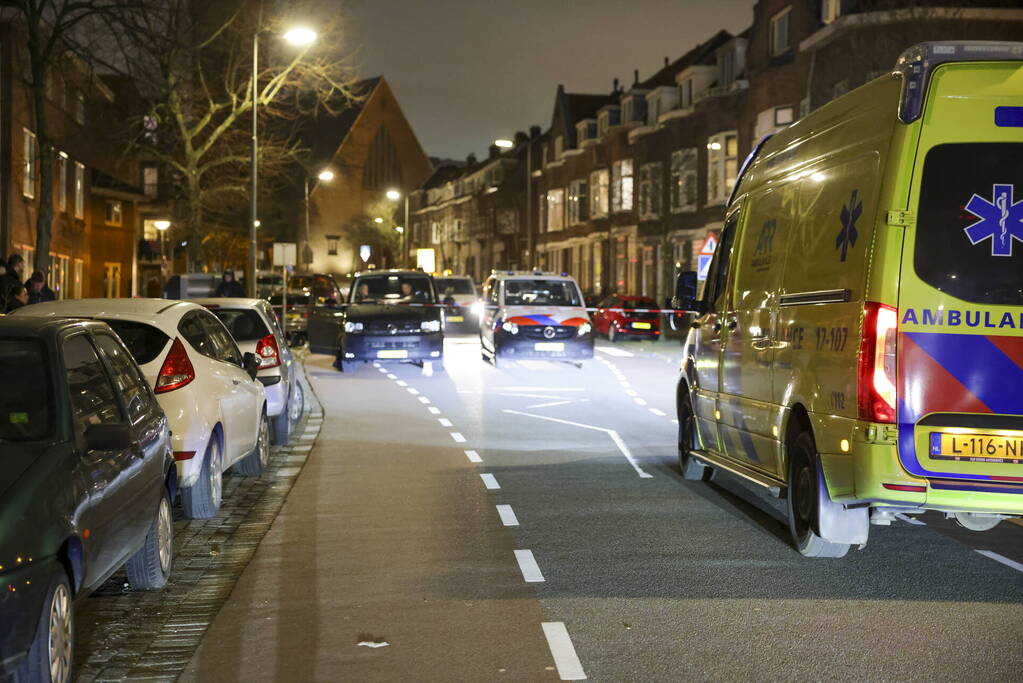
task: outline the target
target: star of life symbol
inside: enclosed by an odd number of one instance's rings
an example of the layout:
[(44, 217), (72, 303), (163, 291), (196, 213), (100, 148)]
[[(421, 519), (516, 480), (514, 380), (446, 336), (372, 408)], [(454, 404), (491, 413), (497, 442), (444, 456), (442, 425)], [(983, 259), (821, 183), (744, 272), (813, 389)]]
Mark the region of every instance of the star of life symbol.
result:
[(855, 225), (862, 212), (862, 202), (858, 197), (858, 190), (853, 189), (848, 205), (844, 205), (840, 213), (842, 228), (836, 238), (836, 250), (841, 249), (840, 261), (844, 262), (847, 258), (849, 247), (855, 247), (858, 236), (858, 232)]
[(1014, 239), (1023, 242), (1023, 200), (1013, 203), (1014, 186), (1010, 184), (993, 184), (993, 201), (988, 201), (975, 193), (964, 208), (979, 219), (964, 230), (969, 240), (975, 245), (990, 237), (992, 256), (1012, 256)]

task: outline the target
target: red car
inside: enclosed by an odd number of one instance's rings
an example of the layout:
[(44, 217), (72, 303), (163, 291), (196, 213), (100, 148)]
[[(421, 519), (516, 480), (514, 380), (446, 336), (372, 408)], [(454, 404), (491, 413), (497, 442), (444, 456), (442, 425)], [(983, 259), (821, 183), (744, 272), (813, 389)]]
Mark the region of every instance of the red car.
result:
[(660, 334), (660, 321), (658, 313), (641, 312), (645, 310), (655, 310), (659, 308), (653, 298), (637, 296), (613, 295), (606, 298), (598, 304), (597, 310), (591, 316), (596, 332), (605, 335), (612, 341), (620, 337), (635, 337), (658, 338)]

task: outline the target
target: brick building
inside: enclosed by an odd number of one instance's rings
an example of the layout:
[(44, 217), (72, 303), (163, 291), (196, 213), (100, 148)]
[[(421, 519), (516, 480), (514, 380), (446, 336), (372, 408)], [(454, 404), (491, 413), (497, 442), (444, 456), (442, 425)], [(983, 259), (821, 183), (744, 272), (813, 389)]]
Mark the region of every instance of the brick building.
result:
[[(1017, 0), (984, 0), (952, 3), (948, 0), (760, 0), (754, 4), (751, 27), (736, 36), (721, 31), (642, 81), (637, 73), (628, 89), (614, 84), (609, 94), (574, 94), (558, 87), (550, 129), (536, 139), (530, 197), (501, 197), (522, 188), (492, 187), (491, 200), (531, 207), (527, 219), (520, 221), (517, 255), (505, 252), (505, 263), (538, 266), (575, 275), (586, 292), (599, 295), (615, 291), (665, 297), (676, 268), (697, 269), (699, 251), (722, 224), (724, 208), (743, 159), (760, 139), (781, 129), (851, 89), (892, 70), (898, 55), (910, 45), (927, 40), (1018, 40), (1023, 33), (1023, 10)], [(462, 272), (470, 266), (453, 252), (454, 260), (445, 260), (445, 267)], [(520, 145), (503, 154), (522, 164)], [(446, 184), (457, 189), (464, 176), (447, 177)], [(421, 231), (413, 236), (413, 247), (423, 243)], [(507, 246), (517, 241), (501, 235)]]
[[(135, 246), (142, 225), (138, 205), (143, 199), (139, 165), (121, 154), (124, 141), (119, 139), (118, 108), (113, 89), (78, 61), (69, 58), (59, 70), (54, 69), (44, 87), (54, 167), (52, 238), (47, 278), (60, 298), (78, 297), (131, 296), (137, 276)], [(36, 248), (36, 221), (40, 191), (40, 155), (43, 151), (36, 133), (29, 72), (21, 48), (23, 28), (10, 22), (0, 26), (0, 185), (6, 190), (0, 194), (0, 251), (5, 257), (18, 252), (28, 261), (26, 276), (32, 270)]]
[[(325, 116), (316, 120), (306, 137), (313, 161), (307, 172), (310, 184), (309, 207), (311, 262), (306, 265), (314, 272), (349, 273), (368, 265), (359, 257), (359, 245), (351, 239), (358, 225), (370, 220), (370, 211), (384, 201), (388, 190), (398, 190), (403, 198), (422, 184), (431, 173), (432, 167), (385, 79), (379, 77), (360, 81), (355, 90), (362, 96), (356, 105), (345, 109), (336, 116)], [(298, 222), (298, 243), (305, 252), (304, 216)], [(401, 209), (405, 199), (399, 199), (394, 208), (393, 221), (403, 221)], [(329, 182), (318, 180), (317, 175), (322, 169), (330, 169), (335, 175)], [(382, 265), (377, 256), (383, 247), (374, 247), (371, 262)], [(390, 253), (389, 265), (401, 260), (397, 253)]]

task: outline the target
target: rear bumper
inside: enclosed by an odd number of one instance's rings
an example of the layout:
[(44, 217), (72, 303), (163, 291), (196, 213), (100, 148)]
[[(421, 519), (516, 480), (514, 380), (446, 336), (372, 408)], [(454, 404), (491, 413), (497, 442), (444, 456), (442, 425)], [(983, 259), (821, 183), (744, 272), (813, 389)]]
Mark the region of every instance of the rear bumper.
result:
[(345, 336), (339, 356), (344, 361), (360, 360), (393, 360), (397, 361), (410, 360), (435, 360), (443, 357), (443, 335), (438, 333), (415, 335), (381, 335), (353, 334)]
[[(594, 343), (592, 334), (582, 338), (547, 341), (534, 339), (528, 339), (506, 334), (496, 339), (496, 353), (497, 357), (518, 358), (560, 359), (579, 360), (592, 359), (594, 352)], [(563, 350), (548, 350), (543, 348), (537, 349), (537, 344), (547, 344), (550, 343), (563, 344)]]

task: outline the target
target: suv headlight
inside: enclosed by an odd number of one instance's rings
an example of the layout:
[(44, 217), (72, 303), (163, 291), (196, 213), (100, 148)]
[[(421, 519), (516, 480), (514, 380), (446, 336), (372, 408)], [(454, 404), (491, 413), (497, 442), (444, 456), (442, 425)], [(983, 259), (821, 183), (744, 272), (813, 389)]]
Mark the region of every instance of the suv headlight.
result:
[(472, 304), (470, 308), (471, 314), (477, 318), (482, 317), (484, 305), (482, 301), (477, 301)]
[(501, 325), (502, 329), (512, 334), (518, 334), (518, 325), (512, 322), (506, 321)]
[(578, 326), (577, 331), (578, 336), (585, 336), (590, 333), (592, 328), (590, 323), (586, 322)]
[(441, 324), (440, 320), (430, 320), (426, 321), (422, 321), (420, 328), (422, 332), (439, 332), (441, 328)]
[(364, 328), (364, 324), (361, 322), (355, 322), (349, 321), (345, 323), (344, 328), (346, 333), (358, 333), (362, 332)]

